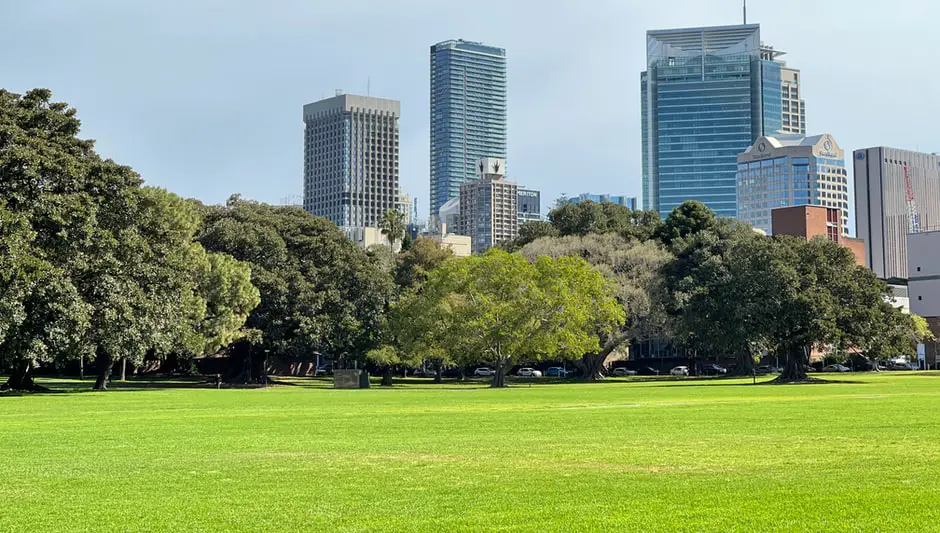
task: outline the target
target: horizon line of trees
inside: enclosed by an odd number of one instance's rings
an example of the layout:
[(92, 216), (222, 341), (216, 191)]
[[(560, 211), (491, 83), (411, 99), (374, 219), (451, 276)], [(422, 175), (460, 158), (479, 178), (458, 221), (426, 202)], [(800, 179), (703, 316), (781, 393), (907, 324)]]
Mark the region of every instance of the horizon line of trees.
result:
[(362, 250), (330, 222), (296, 207), (271, 206), (232, 195), (224, 206), (210, 206), (146, 185), (133, 170), (95, 154), (93, 142), (81, 139), (75, 110), (52, 100), (49, 90), (38, 89), (19, 95), (0, 90), (0, 366), (9, 376), (3, 387), (36, 390), (33, 374), (37, 365), (95, 361), (95, 389), (106, 390), (113, 369), (152, 360), (183, 367), (195, 357), (225, 354), (230, 358), (224, 380), (245, 383), (264, 381), (270, 359), (300, 360), (316, 354), (330, 355), (339, 367), (368, 362), (384, 368), (383, 384), (390, 385), (393, 370), (400, 367), (494, 364), (493, 387), (505, 386), (505, 374), (518, 362), (572, 360), (587, 379), (603, 379), (605, 361), (611, 352), (651, 340), (669, 342), (691, 358), (733, 354), (740, 372), (750, 372), (758, 353), (775, 352), (787, 361), (781, 380), (803, 381), (810, 351), (856, 352), (871, 360), (905, 352), (930, 335), (923, 320), (893, 307), (887, 285), (866, 268), (856, 266), (849, 250), (829, 241), (760, 236), (743, 223), (719, 218), (702, 203), (689, 200), (662, 221), (658, 214), (609, 203), (584, 202), (556, 206), (547, 220), (522, 224), (518, 237), (481, 256), (457, 258), (433, 239), (407, 237), (400, 213), (389, 211), (380, 226), (390, 245)]

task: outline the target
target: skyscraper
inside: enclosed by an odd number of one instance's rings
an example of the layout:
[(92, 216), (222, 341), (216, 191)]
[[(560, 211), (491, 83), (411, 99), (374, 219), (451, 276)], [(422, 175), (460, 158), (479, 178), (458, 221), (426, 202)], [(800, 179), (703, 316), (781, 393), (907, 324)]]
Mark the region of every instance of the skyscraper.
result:
[(503, 241), (511, 239), (518, 235), (518, 185), (505, 180), (505, 160), (493, 158), (483, 158), (477, 162), (479, 178), (461, 185), (459, 195), (459, 225), (458, 234), (471, 237), (473, 253), (482, 253)]
[(694, 199), (702, 201), (722, 216), (735, 217), (737, 212), (736, 189), (737, 156), (761, 135), (778, 133), (783, 129), (782, 64), (774, 59), (783, 52), (767, 53), (772, 49), (761, 44), (759, 24), (731, 26), (649, 31), (647, 35), (647, 70), (641, 74), (643, 203), (645, 209), (656, 210), (664, 217), (685, 200)]
[(341, 94), (334, 97), (305, 105), (302, 112), (305, 125), (304, 168), (304, 208), (309, 212), (329, 219), (344, 229), (371, 227), (377, 227), (383, 215), (390, 209), (399, 209), (399, 129), (400, 103), (395, 100)]
[(907, 197), (905, 170), (909, 175), (916, 210), (915, 215), (921, 232), (940, 230), (940, 156), (886, 147), (873, 147), (854, 151), (854, 170), (857, 237), (864, 240), (868, 265), (881, 279), (908, 278), (907, 236), (910, 232), (911, 220)]
[(449, 40), (430, 46), (430, 213), (435, 215), (445, 202), (458, 196), (461, 184), (476, 178), (476, 164), (479, 159), (489, 157), (505, 159), (507, 155), (507, 75), (505, 50), (475, 42), (460, 40)]
[(522, 188), (518, 188), (518, 212), (519, 226), (525, 222), (536, 221), (541, 220), (540, 191)]
[(772, 210), (783, 207), (812, 205), (839, 209), (842, 217), (839, 226), (847, 235), (849, 215), (848, 184), (843, 151), (831, 135), (826, 134), (807, 137), (795, 134), (761, 136), (745, 151), (737, 156), (738, 202), (738, 219), (768, 233), (772, 231)]

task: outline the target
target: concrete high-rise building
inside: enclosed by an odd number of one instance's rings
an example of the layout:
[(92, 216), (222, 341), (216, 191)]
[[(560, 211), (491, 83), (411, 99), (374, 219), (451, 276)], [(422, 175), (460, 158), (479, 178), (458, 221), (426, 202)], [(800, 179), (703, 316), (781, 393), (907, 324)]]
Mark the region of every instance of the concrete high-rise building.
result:
[(578, 196), (567, 199), (568, 203), (576, 204), (583, 201), (592, 201), (596, 203), (612, 203), (626, 207), (631, 210), (637, 210), (637, 198), (617, 195), (583, 193)]
[(504, 49), (464, 40), (449, 40), (430, 46), (430, 214), (436, 214), (442, 205), (459, 194), (461, 184), (476, 179), (476, 163), (480, 158), (493, 157), (505, 160), (507, 156), (507, 77), (506, 54)]
[(304, 164), (304, 208), (309, 212), (329, 219), (345, 230), (353, 228), (377, 227), (383, 215), (390, 209), (399, 209), (399, 132), (400, 102), (393, 100), (344, 94), (303, 106), (303, 118), (305, 125)]
[(786, 62), (777, 59), (786, 52), (775, 50), (775, 48), (761, 43), (761, 60), (766, 61), (772, 61), (780, 64), (781, 94), (781, 126), (779, 133), (797, 134), (806, 135), (805, 111), (805, 102), (802, 98), (802, 94), (800, 82), (800, 70), (787, 67)]
[(518, 206), (517, 211), (520, 226), (525, 222), (541, 220), (540, 191), (530, 189), (518, 188)]
[(415, 213), (416, 211), (415, 199), (412, 199), (410, 195), (406, 194), (402, 194), (400, 198), (398, 210), (405, 216), (403, 220), (406, 225), (410, 225), (416, 221), (417, 217)]
[(518, 185), (505, 180), (505, 161), (497, 158), (484, 158), (478, 161), (479, 179), (461, 185), (459, 195), (459, 224), (458, 234), (471, 236), (473, 253), (482, 253), (503, 241), (517, 237), (519, 224), (518, 215)]
[(906, 197), (905, 168), (909, 176), (916, 206), (916, 216), (921, 231), (940, 230), (940, 156), (886, 147), (874, 147), (854, 151), (854, 171), (857, 236), (865, 241), (868, 266), (882, 279), (908, 279), (907, 237), (911, 221)]
[(792, 134), (760, 137), (738, 157), (737, 184), (738, 219), (766, 232), (771, 232), (771, 211), (780, 207), (811, 205), (836, 208), (842, 211), (840, 225), (844, 234), (848, 235), (849, 205), (847, 172), (845, 168), (844, 153), (831, 135), (825, 134), (808, 137), (801, 135)]
[(755, 24), (717, 27), (648, 31), (647, 36), (647, 69), (641, 75), (641, 105), (643, 192), (643, 204), (646, 209), (657, 211), (664, 217), (685, 200), (700, 200), (722, 216), (734, 217), (737, 213), (736, 157), (763, 134), (771, 135), (783, 131), (783, 64), (775, 59), (783, 53), (761, 44), (760, 26)]

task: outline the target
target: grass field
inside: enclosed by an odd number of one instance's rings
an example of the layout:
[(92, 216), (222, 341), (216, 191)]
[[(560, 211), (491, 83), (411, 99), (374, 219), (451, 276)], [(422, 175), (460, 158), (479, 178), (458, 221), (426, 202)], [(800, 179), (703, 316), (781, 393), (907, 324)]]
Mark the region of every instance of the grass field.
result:
[[(791, 386), (751, 386), (747, 380), (540, 385), (494, 390), (478, 385), (413, 385), (387, 390), (334, 391), (313, 380), (261, 390), (162, 388), (0, 397), (0, 531), (484, 531), (940, 531), (940, 375), (844, 375), (856, 383)], [(77, 382), (51, 382), (53, 386), (75, 387)]]

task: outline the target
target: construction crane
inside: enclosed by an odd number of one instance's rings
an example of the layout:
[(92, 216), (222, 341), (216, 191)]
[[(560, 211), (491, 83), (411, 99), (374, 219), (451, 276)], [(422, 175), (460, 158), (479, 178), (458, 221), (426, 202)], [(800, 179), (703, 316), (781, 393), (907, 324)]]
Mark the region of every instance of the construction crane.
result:
[(914, 192), (908, 166), (904, 166), (904, 174), (906, 191), (905, 198), (908, 210), (909, 220), (909, 233), (919, 233), (920, 229), (919, 218), (917, 214)]

